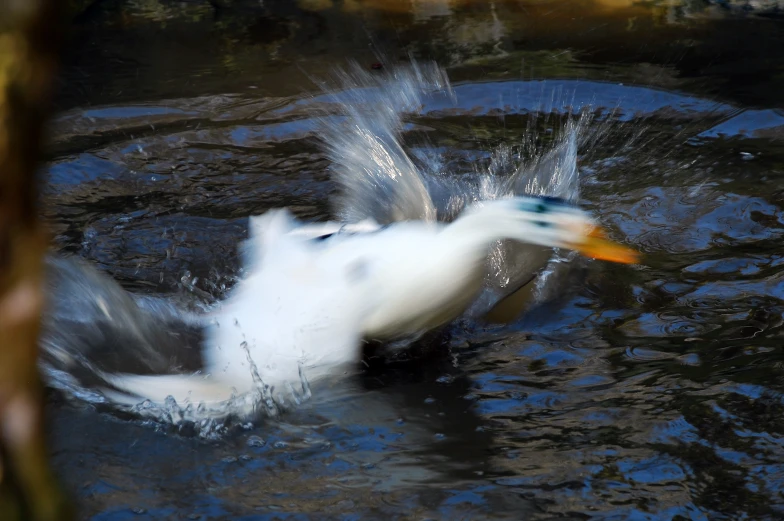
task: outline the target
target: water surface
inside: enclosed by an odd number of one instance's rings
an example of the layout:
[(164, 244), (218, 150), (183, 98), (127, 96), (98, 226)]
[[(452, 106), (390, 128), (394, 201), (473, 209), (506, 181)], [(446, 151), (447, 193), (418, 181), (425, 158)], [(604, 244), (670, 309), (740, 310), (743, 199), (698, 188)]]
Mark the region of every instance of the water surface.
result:
[[(545, 150), (565, 132), (569, 115), (587, 108), (594, 114), (579, 139), (580, 199), (619, 239), (646, 253), (643, 267), (577, 261), (550, 285), (539, 306), (506, 327), (483, 327), (465, 320), (451, 328), (448, 346), (424, 359), (372, 368), (277, 419), (261, 421), (211, 440), (53, 399), (49, 407), (55, 464), (88, 519), (426, 519), (777, 519), (784, 509), (784, 414), (781, 330), (784, 315), (780, 245), (783, 229), (781, 57), (772, 51), (784, 36), (776, 11), (740, 11), (707, 3), (417, 2), (393, 12), (382, 1), (354, 10), (344, 3), (232, 2), (216, 14), (207, 4), (110, 3), (80, 18), (63, 84), (43, 188), (58, 250), (83, 257), (135, 292), (195, 307), (223, 296), (238, 274), (237, 242), (246, 235), (247, 216), (285, 205), (302, 218), (325, 219), (333, 214), (336, 189), (317, 126), (326, 101), (315, 83), (351, 57), (381, 80), (410, 55), (447, 66), (455, 98), (429, 97), (405, 119), (402, 146), (423, 167), (468, 179), (491, 168), (500, 146), (515, 146), (523, 156)], [(371, 44), (385, 53), (381, 71)]]

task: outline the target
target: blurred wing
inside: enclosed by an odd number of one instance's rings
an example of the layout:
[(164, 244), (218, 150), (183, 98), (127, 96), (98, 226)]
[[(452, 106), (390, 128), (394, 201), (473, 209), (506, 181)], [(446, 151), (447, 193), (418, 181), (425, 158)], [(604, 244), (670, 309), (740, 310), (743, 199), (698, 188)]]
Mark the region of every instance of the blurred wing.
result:
[(498, 301), (483, 317), (484, 320), (492, 324), (507, 324), (515, 320), (527, 310), (536, 298), (536, 282), (538, 273), (532, 274), (512, 291)]

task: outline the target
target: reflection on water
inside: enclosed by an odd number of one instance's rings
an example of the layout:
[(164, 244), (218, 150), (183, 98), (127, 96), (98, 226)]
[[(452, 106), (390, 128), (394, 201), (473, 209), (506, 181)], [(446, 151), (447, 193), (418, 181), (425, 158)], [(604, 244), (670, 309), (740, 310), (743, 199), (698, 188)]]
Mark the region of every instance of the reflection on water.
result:
[(237, 274), (236, 243), (245, 236), (246, 216), (285, 204), (304, 218), (326, 218), (332, 211), (331, 161), (319, 141), (327, 98), (302, 93), (350, 56), (366, 69), (377, 59), (367, 43), (370, 32), (379, 48), (434, 57), (449, 68), (454, 97), (427, 97), (401, 121), (403, 149), (426, 176), (445, 172), (468, 183), (506, 157), (528, 158), (568, 136), (569, 115), (591, 106), (575, 141), (582, 203), (596, 213), (616, 237), (646, 252), (645, 265), (636, 269), (582, 261), (561, 272), (537, 307), (509, 325), (481, 328), (466, 320), (452, 328), (443, 348), (421, 360), (375, 366), (280, 418), (208, 442), (51, 399), (54, 460), (90, 519), (285, 518), (300, 515), (388, 519), (392, 517), (502, 519), (778, 519), (784, 509), (784, 382), (781, 236), (784, 231), (779, 58), (769, 52), (783, 37), (773, 11), (743, 13), (709, 2), (410, 2), (404, 11), (389, 11), (385, 2), (221, 2), (218, 11), (193, 1), (181, 10), (160, 2), (129, 2), (123, 12), (108, 6), (79, 19), (78, 52), (65, 74), (61, 104), (68, 109), (55, 122), (45, 195), (58, 249), (84, 257), (134, 291), (196, 308), (223, 295)]
[(781, 14), (777, 2), (690, 0), (662, 0), (642, 3), (635, 0), (502, 0), (493, 2), (469, 0), (371, 0), (298, 0), (227, 0), (179, 2), (160, 0), (100, 2), (77, 18), (60, 100), (62, 107), (223, 93), (254, 91), (267, 96), (297, 95), (308, 88), (308, 77), (327, 74), (350, 57), (368, 66), (377, 61), (379, 51), (393, 61), (410, 55), (448, 67), (453, 82), (481, 78), (573, 77), (685, 89), (751, 104), (776, 103), (783, 82), (769, 50), (781, 48), (784, 43), (777, 18)]

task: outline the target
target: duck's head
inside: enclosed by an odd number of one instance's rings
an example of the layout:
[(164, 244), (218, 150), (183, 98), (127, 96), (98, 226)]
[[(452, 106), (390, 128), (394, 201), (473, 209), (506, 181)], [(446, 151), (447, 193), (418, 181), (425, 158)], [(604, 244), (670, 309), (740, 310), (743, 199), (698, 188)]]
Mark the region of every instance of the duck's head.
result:
[(509, 239), (542, 246), (575, 250), (586, 256), (609, 261), (629, 264), (638, 262), (639, 255), (636, 251), (609, 240), (606, 233), (588, 213), (572, 203), (558, 198), (543, 196), (524, 196), (507, 199), (480, 202), (467, 209), (453, 224), (450, 233), (451, 237), (469, 244), (479, 245), (501, 239)]
[(637, 251), (612, 241), (608, 238), (607, 234), (587, 212), (574, 204), (562, 199), (545, 196), (538, 197), (520, 197), (509, 200), (520, 212), (519, 217), (529, 237), (527, 241), (541, 245), (575, 250), (585, 256), (602, 260), (627, 264), (638, 263), (640, 255)]

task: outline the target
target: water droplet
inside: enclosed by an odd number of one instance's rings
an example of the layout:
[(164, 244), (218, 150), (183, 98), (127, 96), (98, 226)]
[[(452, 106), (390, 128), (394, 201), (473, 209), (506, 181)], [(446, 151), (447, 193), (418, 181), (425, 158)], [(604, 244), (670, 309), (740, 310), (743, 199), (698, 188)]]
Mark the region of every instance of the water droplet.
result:
[(652, 349), (636, 347), (626, 349), (625, 353), (628, 358), (635, 361), (647, 362), (660, 360), (673, 359), (676, 355), (669, 353)]
[(702, 363), (700, 358), (698, 354), (694, 353), (688, 353), (690, 354), (685, 354), (678, 357), (677, 360), (682, 364), (692, 366), (698, 366)]
[(237, 462), (237, 457), (231, 456), (226, 456), (228, 457), (225, 457), (221, 460), (225, 463), (232, 463)]
[(437, 433), (434, 435), (434, 439), (438, 441), (444, 440), (447, 437), (442, 433)]
[(251, 435), (253, 436), (249, 436), (246, 442), (247, 446), (252, 447), (262, 447), (266, 445), (266, 441), (260, 437), (255, 435)]
[(280, 449), (287, 448), (289, 444), (283, 441), (278, 441), (273, 444), (273, 446), (276, 448)]
[(144, 508), (140, 507), (134, 507), (130, 509), (134, 514), (141, 515), (146, 513), (148, 511)]
[(432, 404), (436, 402), (436, 399), (432, 397), (429, 397), (424, 400), (425, 405), (426, 404)]

